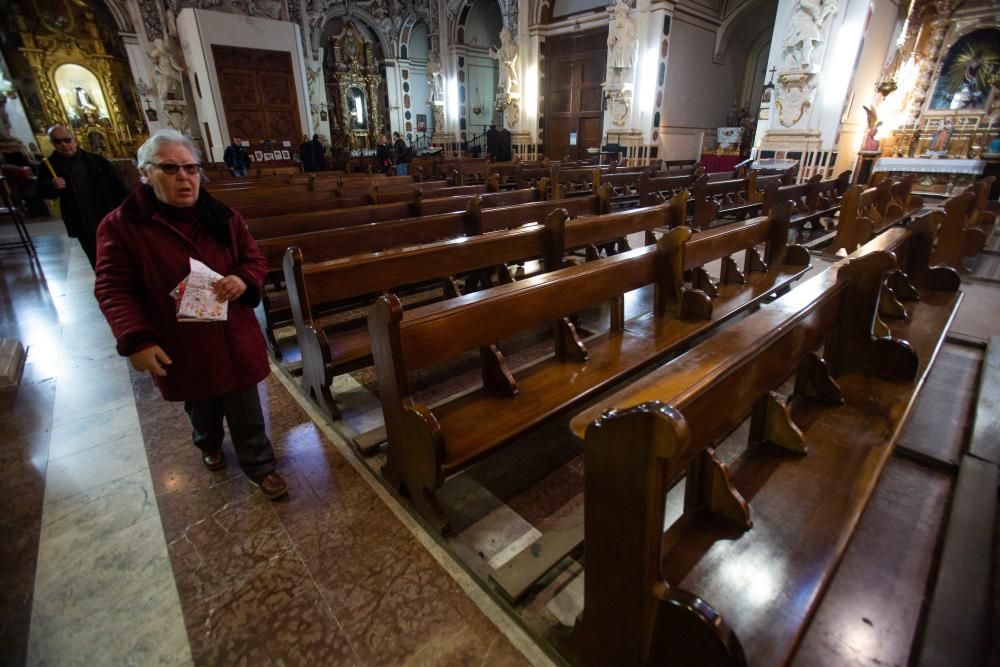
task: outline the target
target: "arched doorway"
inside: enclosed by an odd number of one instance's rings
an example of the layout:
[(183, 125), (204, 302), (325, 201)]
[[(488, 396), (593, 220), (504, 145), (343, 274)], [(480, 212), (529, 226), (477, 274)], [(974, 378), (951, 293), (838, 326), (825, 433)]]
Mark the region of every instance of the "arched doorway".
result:
[(496, 111), (494, 103), (499, 77), (498, 63), (491, 55), (491, 50), (500, 46), (500, 32), (504, 24), (497, 0), (473, 0), (466, 3), (460, 12), (455, 37), (455, 49), (458, 60), (458, 72), (459, 121), (463, 139), (473, 140), (483, 136), (492, 123), (500, 124), (500, 114)]
[(426, 147), (434, 131), (430, 102), (427, 66), (430, 43), (429, 32), (425, 23), (419, 19), (414, 19), (402, 28), (399, 61), (402, 83), (402, 98), (401, 103), (403, 118), (403, 133), (407, 141), (419, 148)]

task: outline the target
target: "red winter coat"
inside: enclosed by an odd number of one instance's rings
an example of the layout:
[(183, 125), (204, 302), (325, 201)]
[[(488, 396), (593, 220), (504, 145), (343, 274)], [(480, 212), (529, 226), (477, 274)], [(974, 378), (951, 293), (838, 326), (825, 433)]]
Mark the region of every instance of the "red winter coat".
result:
[[(203, 191), (197, 203), (198, 215), (190, 239), (161, 215), (151, 186), (141, 186), (101, 222), (97, 234), (97, 257), (95, 295), (116, 339), (118, 353), (126, 357), (153, 344), (159, 345), (172, 360), (165, 377), (152, 376), (167, 401), (200, 400), (258, 383), (269, 374), (269, 365), (261, 331), (252, 309), (258, 304), (267, 265), (241, 216)], [(191, 256), (222, 275), (237, 275), (247, 284), (247, 291), (238, 299), (229, 303), (226, 322), (177, 322), (174, 299), (169, 293), (189, 274)]]

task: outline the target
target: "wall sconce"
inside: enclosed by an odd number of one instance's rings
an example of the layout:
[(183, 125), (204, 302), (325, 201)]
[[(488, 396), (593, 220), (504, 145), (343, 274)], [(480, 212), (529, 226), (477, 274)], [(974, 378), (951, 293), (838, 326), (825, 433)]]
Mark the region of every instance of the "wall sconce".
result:
[(320, 103), (320, 120), (325, 123), (328, 119), (328, 105), (325, 103)]
[(481, 98), (478, 87), (475, 90), (474, 100), (473, 100), (472, 111), (474, 115), (481, 115), (483, 110), (483, 106)]

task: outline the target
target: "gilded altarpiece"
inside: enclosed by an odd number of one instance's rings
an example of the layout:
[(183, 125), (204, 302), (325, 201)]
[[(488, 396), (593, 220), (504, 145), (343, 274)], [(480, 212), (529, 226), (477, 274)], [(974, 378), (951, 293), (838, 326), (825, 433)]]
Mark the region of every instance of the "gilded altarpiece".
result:
[(340, 33), (332, 37), (325, 64), (325, 77), (327, 85), (327, 95), (333, 109), (330, 119), (331, 136), (335, 145), (348, 146), (353, 150), (368, 150), (374, 148), (380, 135), (385, 131), (384, 83), (371, 42), (362, 35), (353, 24), (347, 24)]
[(5, 54), (13, 69), (22, 71), (15, 82), (22, 97), (39, 146), (46, 150), (45, 129), (54, 124), (64, 124), (72, 128), (83, 147), (110, 157), (129, 157), (148, 134), (126, 60), (120, 48), (109, 18), (91, 3), (75, 0), (36, 0), (11, 4), (7, 24), (16, 45), (8, 41)]

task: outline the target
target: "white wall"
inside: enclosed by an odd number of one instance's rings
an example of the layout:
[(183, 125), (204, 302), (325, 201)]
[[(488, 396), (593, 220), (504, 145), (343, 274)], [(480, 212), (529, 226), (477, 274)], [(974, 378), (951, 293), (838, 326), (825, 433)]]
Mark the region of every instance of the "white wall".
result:
[(892, 47), (892, 41), (899, 19), (898, 7), (889, 0), (873, 0), (873, 13), (864, 37), (857, 69), (850, 87), (846, 94), (845, 100), (850, 100), (850, 94), (854, 96), (842, 127), (838, 144), (838, 158), (834, 172), (852, 168), (867, 129), (867, 117), (863, 106), (875, 107), (876, 100), (882, 99), (875, 90), (888, 49)]
[[(670, 31), (670, 43), (663, 102), (661, 109), (661, 126), (674, 127), (707, 128), (723, 126), (731, 104), (738, 96), (744, 61), (742, 52), (733, 47), (721, 65), (713, 63), (714, 31), (685, 22), (675, 14)], [(679, 159), (668, 153), (662, 159)]]
[[(225, 122), (217, 73), (211, 48), (213, 44), (289, 52), (291, 56), (302, 133), (311, 135), (313, 131), (308, 105), (304, 64), (298, 25), (289, 22), (187, 8), (180, 12), (177, 19), (178, 34), (187, 64), (193, 100), (199, 120), (198, 132), (202, 135), (204, 145), (209, 146), (208, 138), (205, 134), (205, 123), (209, 128), (212, 142), (209, 151), (214, 161), (221, 161), (224, 150), (231, 140)], [(199, 82), (202, 95), (198, 95), (195, 76)]]

